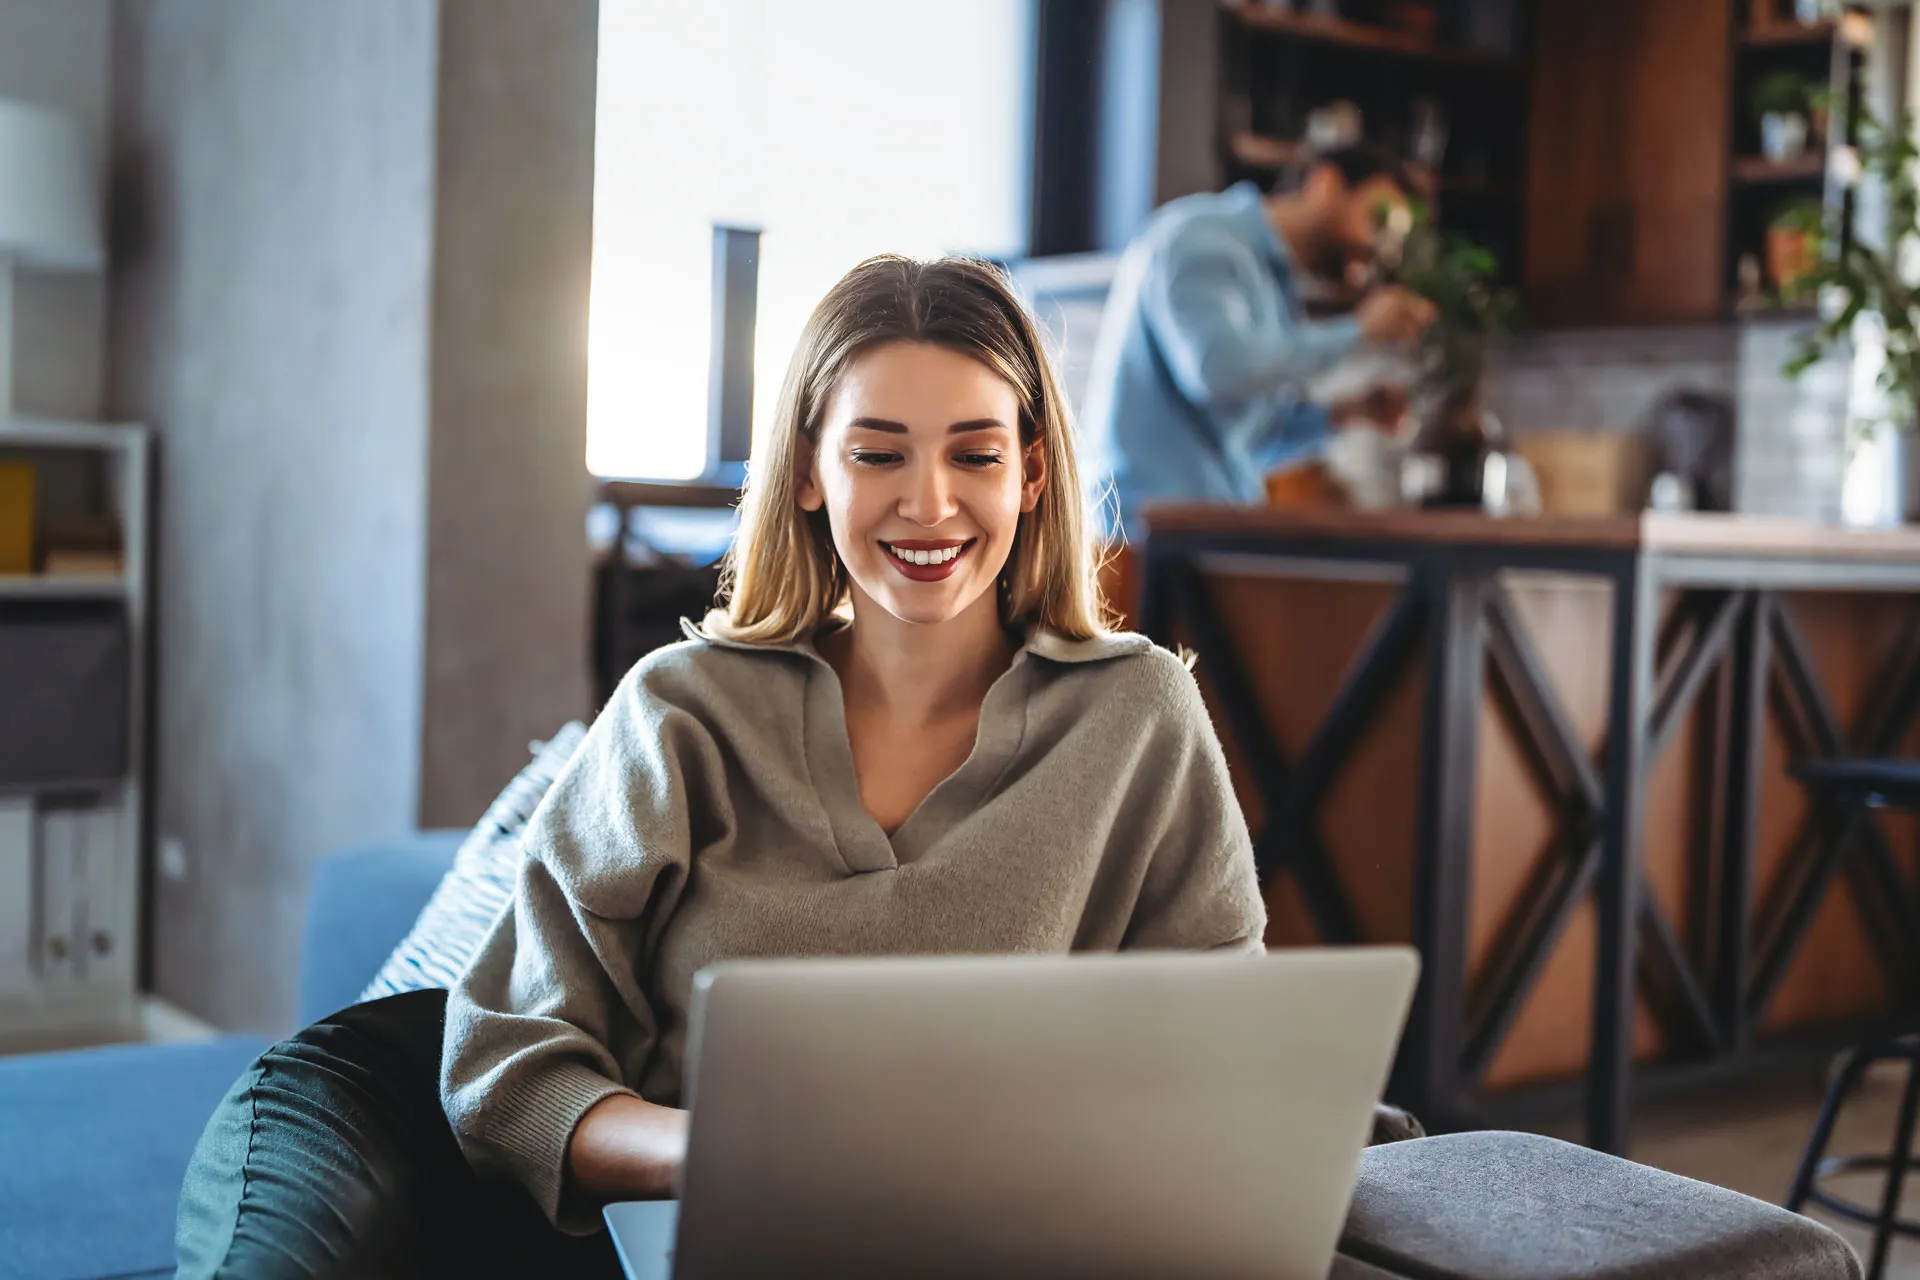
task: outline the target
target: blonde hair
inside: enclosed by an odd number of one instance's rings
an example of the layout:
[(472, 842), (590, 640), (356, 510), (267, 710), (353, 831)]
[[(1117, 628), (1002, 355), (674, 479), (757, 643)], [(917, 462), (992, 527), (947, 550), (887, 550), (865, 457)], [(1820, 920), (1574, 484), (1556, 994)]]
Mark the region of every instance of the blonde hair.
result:
[(1087, 639), (1111, 629), (1098, 584), (1099, 558), (1074, 453), (1070, 413), (1037, 325), (998, 266), (956, 256), (924, 262), (885, 254), (859, 263), (830, 290), (811, 314), (789, 363), (768, 437), (751, 461), (739, 528), (724, 565), (720, 590), (724, 610), (708, 623), (733, 640), (781, 644), (809, 636), (848, 599), (849, 579), (834, 547), (825, 512), (806, 512), (798, 501), (798, 486), (818, 444), (822, 413), (841, 374), (862, 354), (894, 341), (935, 344), (974, 358), (1012, 385), (1020, 401), (1019, 436), (1022, 447), (1041, 443), (1047, 478), (1034, 510), (1021, 514), (1000, 586), (1002, 622), (1013, 630), (1038, 624), (1073, 639)]

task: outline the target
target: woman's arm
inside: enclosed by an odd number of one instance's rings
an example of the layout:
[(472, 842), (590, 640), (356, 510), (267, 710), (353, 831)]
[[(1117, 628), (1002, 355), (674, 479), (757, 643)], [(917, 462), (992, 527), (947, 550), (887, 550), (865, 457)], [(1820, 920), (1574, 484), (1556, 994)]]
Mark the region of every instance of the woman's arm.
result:
[(674, 1148), (642, 1139), (655, 1130), (617, 1123), (603, 1135), (599, 1121), (586, 1129), (575, 1160), (575, 1137), (588, 1113), (617, 1097), (637, 1103), (646, 1068), (657, 1047), (658, 1021), (643, 979), (651, 963), (651, 939), (675, 908), (692, 850), (690, 815), (694, 808), (725, 822), (726, 807), (705, 780), (718, 776), (710, 736), (696, 717), (640, 685), (652, 670), (644, 661), (621, 687), (529, 824), (514, 903), (449, 995), (441, 1074), (442, 1103), (459, 1146), (477, 1173), (519, 1181), (554, 1224), (575, 1235), (598, 1229), (601, 1194), (636, 1196), (672, 1180), (659, 1166)]
[(570, 1180), (576, 1189), (602, 1201), (669, 1198), (677, 1194), (677, 1183), (686, 1148), (688, 1113), (623, 1094), (608, 1097), (588, 1110), (577, 1125), (568, 1144), (567, 1158)]
[(1161, 709), (1138, 785), (1151, 786), (1161, 801), (1156, 812), (1141, 824), (1135, 839), (1151, 853), (1121, 948), (1263, 951), (1266, 915), (1246, 824), (1231, 785), (1223, 752), (1193, 676), (1173, 654), (1156, 650), (1149, 666), (1162, 686), (1156, 697), (1141, 700)]

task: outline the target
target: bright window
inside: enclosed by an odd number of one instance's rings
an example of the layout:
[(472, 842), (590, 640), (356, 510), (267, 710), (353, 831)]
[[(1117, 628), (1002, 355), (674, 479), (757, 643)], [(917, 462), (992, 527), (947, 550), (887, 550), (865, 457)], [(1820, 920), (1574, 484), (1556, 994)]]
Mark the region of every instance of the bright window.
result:
[(601, 7), (587, 462), (599, 476), (692, 479), (706, 471), (712, 225), (761, 227), (754, 431), (759, 439), (805, 315), (833, 280), (864, 256), (885, 251), (922, 255), (959, 251), (1014, 257), (1025, 247), (1031, 131), (1031, 0), (970, 0), (960, 5), (926, 6), (883, 0), (603, 0)]

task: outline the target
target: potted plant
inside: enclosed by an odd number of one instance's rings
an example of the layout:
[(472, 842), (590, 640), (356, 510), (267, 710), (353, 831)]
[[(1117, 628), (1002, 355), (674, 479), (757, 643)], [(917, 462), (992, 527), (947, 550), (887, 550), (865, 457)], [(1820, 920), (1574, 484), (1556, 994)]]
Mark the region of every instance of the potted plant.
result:
[(1759, 124), (1762, 155), (1769, 161), (1778, 163), (1800, 155), (1806, 147), (1811, 101), (1809, 81), (1799, 73), (1788, 70), (1776, 70), (1760, 77), (1753, 88), (1752, 105)]
[(1438, 502), (1477, 505), (1481, 502), (1481, 468), (1487, 453), (1502, 444), (1483, 409), (1482, 391), (1488, 346), (1493, 337), (1515, 331), (1520, 315), (1513, 292), (1500, 286), (1498, 262), (1492, 252), (1455, 233), (1441, 232), (1424, 203), (1416, 201), (1408, 212), (1403, 237), (1393, 254), (1398, 282), (1434, 302), (1438, 316), (1417, 347), (1413, 406), (1421, 425), (1413, 447), (1443, 460), (1446, 475)]
[(1792, 305), (1808, 297), (1808, 283), (1819, 258), (1825, 206), (1816, 198), (1804, 196), (1785, 202), (1775, 212), (1766, 227), (1764, 253), (1767, 274), (1781, 303)]
[(1849, 472), (1862, 468), (1892, 479), (1886, 501), (1876, 513), (1848, 516), (1859, 523), (1903, 518), (1912, 504), (1905, 453), (1920, 409), (1920, 286), (1903, 267), (1920, 256), (1920, 187), (1915, 184), (1920, 152), (1913, 139), (1913, 117), (1904, 111), (1891, 128), (1863, 107), (1858, 114), (1857, 164), (1848, 162), (1849, 181), (1869, 178), (1878, 190), (1877, 206), (1883, 214), (1878, 235), (1846, 235), (1817, 255), (1797, 285), (1802, 295), (1820, 299), (1822, 319), (1800, 339), (1783, 372), (1795, 378), (1835, 351), (1867, 355), (1878, 364), (1876, 383), (1882, 402), (1876, 411), (1854, 425)]

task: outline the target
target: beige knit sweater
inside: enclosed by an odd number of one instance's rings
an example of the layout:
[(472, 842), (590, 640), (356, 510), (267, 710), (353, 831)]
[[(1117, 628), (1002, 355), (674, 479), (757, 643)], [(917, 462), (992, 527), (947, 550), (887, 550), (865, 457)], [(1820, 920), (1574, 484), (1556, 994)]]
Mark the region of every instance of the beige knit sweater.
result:
[(662, 1105), (679, 1104), (692, 976), (708, 962), (737, 957), (1258, 947), (1266, 923), (1246, 828), (1194, 679), (1175, 656), (1132, 634), (1075, 642), (1037, 631), (984, 698), (974, 750), (890, 838), (866, 811), (859, 796), (838, 678), (810, 643), (766, 647), (722, 641), (689, 627), (689, 640), (651, 654), (627, 676), (529, 825), (517, 897), (449, 999), (440, 1088), (459, 1144), (479, 1172), (517, 1178), (563, 1230), (596, 1230), (594, 1208), (566, 1188), (565, 1151), (578, 1118), (607, 1095), (630, 1092)]

